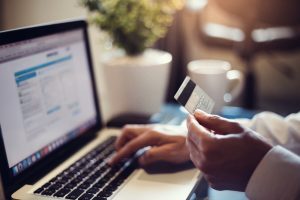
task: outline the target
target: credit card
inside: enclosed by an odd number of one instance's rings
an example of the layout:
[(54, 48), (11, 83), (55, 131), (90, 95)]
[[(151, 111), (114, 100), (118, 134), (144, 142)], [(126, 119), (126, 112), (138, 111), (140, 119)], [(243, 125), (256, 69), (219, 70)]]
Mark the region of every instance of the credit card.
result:
[(193, 114), (197, 108), (205, 112), (210, 114), (212, 111), (215, 104), (213, 100), (197, 85), (191, 80), (189, 76), (187, 76), (176, 93), (174, 97), (180, 104), (184, 106), (187, 111), (191, 114)]

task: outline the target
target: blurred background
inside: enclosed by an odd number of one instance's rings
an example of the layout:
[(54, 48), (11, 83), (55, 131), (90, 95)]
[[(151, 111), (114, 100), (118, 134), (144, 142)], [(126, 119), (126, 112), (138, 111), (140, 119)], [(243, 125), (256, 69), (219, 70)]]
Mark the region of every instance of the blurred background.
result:
[[(232, 64), (233, 68), (254, 75), (256, 96), (254, 105), (250, 105), (251, 109), (268, 110), (283, 114), (300, 111), (300, 60), (299, 37), (300, 23), (298, 11), (299, 5), (297, 0), (283, 1), (279, 0), (257, 1), (240, 1), (232, 0), (228, 1), (212, 0), (188, 0), (184, 9), (175, 14), (175, 19), (166, 37), (157, 42), (156, 47), (170, 52), (173, 56), (172, 69), (167, 100), (172, 101), (174, 93), (185, 76), (187, 63), (192, 60), (209, 58), (227, 60)], [(0, 0), (0, 30), (12, 29), (37, 24), (44, 23), (87, 15), (87, 11), (74, 0), (28, 0), (24, 1), (16, 0)], [(100, 64), (100, 54), (107, 50), (100, 31), (96, 28), (91, 28), (90, 32), (92, 44), (94, 62), (97, 70)], [(232, 103), (237, 106), (244, 105), (243, 96)]]
[[(234, 69), (242, 71), (248, 78), (249, 83), (243, 94), (230, 105), (241, 106), (252, 109), (272, 111), (284, 115), (300, 110), (300, 31), (300, 0), (294, 0), (250, 0), (187, 0), (184, 8), (176, 13), (172, 25), (169, 29), (167, 35), (156, 43), (154, 47), (170, 52), (173, 57), (171, 72), (166, 100), (172, 103), (174, 94), (187, 73), (187, 65), (190, 61), (200, 59), (219, 59), (229, 61)], [(80, 6), (77, 0), (0, 0), (0, 31), (72, 18), (87, 17), (86, 9)], [(111, 47), (105, 35), (96, 27), (90, 27), (90, 37), (95, 71), (101, 86), (101, 55), (109, 51)], [(102, 109), (105, 122), (110, 117), (107, 109), (104, 90), (100, 90)], [(246, 199), (243, 195), (237, 194), (237, 199)], [(231, 195), (229, 199), (233, 199)]]

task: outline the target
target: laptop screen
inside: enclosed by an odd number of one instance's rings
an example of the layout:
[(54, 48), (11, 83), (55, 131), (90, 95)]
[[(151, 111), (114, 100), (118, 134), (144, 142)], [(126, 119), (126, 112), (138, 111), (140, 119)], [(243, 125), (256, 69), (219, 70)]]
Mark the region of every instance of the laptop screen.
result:
[(91, 77), (89, 67), (83, 29), (77, 29), (69, 31), (63, 32), (0, 46), (0, 120), (4, 144), (9, 167), (13, 175), (17, 175), (52, 152), (53, 151), (83, 133), (88, 129), (96, 124), (97, 120), (97, 116)]

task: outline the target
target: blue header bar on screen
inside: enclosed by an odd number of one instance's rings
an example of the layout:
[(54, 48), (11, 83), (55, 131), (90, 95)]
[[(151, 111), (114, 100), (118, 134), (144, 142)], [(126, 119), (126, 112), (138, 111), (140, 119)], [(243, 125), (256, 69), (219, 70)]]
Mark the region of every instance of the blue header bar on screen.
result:
[(26, 74), (33, 72), (42, 68), (44, 68), (58, 63), (66, 61), (71, 59), (73, 57), (70, 55), (68, 56), (66, 56), (56, 60), (45, 63), (32, 67), (31, 67), (28, 69), (20, 71), (15, 73), (15, 77), (18, 77), (23, 75)]

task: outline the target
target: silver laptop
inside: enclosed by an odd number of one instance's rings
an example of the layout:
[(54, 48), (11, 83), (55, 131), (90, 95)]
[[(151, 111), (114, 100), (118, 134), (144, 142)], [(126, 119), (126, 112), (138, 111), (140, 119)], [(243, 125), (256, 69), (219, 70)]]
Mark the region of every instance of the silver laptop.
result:
[(186, 199), (197, 180), (199, 174), (197, 170), (191, 169), (178, 172), (149, 174), (138, 168), (135, 157), (124, 161), (112, 167), (106, 163), (114, 153), (113, 143), (121, 130), (113, 129), (103, 129), (101, 119), (95, 79), (91, 59), (87, 30), (87, 23), (83, 20), (72, 21), (15, 30), (0, 33), (0, 132), (0, 165), (2, 180), (6, 198), (36, 200), (48, 199), (111, 200), (160, 200), (179, 200)]

